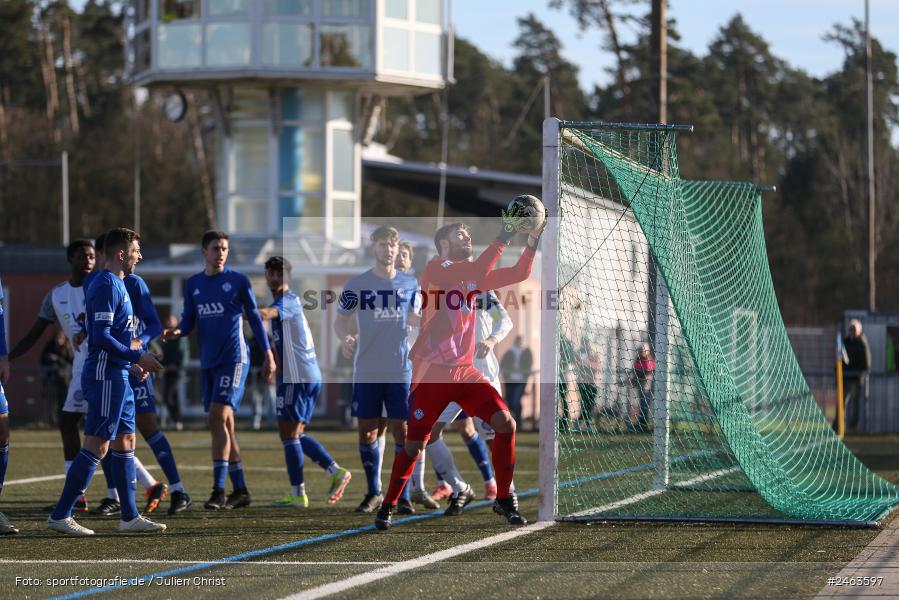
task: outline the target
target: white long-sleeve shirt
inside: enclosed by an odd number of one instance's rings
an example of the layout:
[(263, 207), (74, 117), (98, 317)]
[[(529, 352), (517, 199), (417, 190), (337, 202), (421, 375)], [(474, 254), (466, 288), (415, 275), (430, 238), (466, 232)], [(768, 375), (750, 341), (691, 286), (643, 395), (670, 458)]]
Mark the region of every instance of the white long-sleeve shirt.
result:
[[(493, 291), (488, 291), (481, 294), (478, 298), (479, 305), (477, 315), (476, 343), (480, 343), (492, 336), (500, 343), (513, 329), (513, 321)], [(492, 348), (485, 358), (475, 358), (472, 365), (481, 372), (497, 388), (499, 384), (499, 362)]]

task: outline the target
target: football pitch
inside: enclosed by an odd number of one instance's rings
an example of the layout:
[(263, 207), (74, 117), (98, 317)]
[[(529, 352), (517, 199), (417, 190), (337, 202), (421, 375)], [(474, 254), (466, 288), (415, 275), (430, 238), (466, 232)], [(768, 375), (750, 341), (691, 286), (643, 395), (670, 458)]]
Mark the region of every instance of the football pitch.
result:
[[(460, 518), (443, 517), (441, 510), (398, 519), (388, 533), (373, 532), (372, 516), (352, 512), (365, 490), (354, 432), (314, 432), (341, 464), (353, 470), (354, 477), (343, 500), (335, 506), (324, 505), (328, 482), (324, 472), (307, 460), (306, 484), (311, 503), (308, 509), (270, 507), (269, 503), (288, 491), (282, 450), (276, 432), (240, 432), (244, 465), (254, 504), (244, 510), (211, 512), (202, 508), (213, 481), (206, 432), (168, 433), (194, 507), (180, 515), (166, 516), (167, 500), (152, 516), (170, 527), (163, 535), (122, 535), (115, 531), (119, 520), (76, 514), (76, 520), (98, 532), (91, 538), (65, 537), (45, 529), (45, 507), (53, 501), (62, 485), (60, 444), (57, 432), (13, 430), (7, 485), (0, 499), (0, 508), (22, 532), (0, 539), (0, 594), (3, 598), (102, 597), (192, 598), (198, 595), (259, 600), (291, 596), (349, 598), (466, 598), (812, 598), (880, 532), (870, 529), (725, 524), (611, 523), (565, 523), (512, 530), (483, 502), (473, 503)], [(516, 464), (516, 483), (521, 495), (522, 512), (533, 524), (537, 515), (537, 435), (520, 435)], [(868, 466), (893, 482), (899, 481), (897, 437), (848, 439), (848, 444)], [(447, 436), (463, 474), (481, 494), (480, 477), (457, 435)], [(104, 497), (103, 476), (98, 472), (87, 496), (93, 507)], [(137, 453), (148, 467), (157, 463), (141, 440)]]

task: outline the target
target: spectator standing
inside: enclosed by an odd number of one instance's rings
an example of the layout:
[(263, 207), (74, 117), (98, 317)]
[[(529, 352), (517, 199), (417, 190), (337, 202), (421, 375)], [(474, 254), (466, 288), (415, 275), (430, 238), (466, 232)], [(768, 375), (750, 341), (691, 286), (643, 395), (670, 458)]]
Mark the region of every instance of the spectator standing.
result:
[(522, 336), (518, 335), (514, 338), (513, 345), (504, 354), (500, 362), (500, 366), (505, 384), (505, 399), (517, 423), (521, 424), (521, 399), (523, 395), (533, 367), (533, 356), (530, 348), (524, 346)]
[[(852, 319), (849, 323), (847, 335), (844, 341), (843, 362), (845, 366), (844, 371), (844, 416), (846, 429), (858, 429), (859, 415), (867, 401), (868, 393), (868, 377), (871, 366), (871, 354), (868, 341), (863, 332), (862, 322), (857, 319)], [(837, 418), (833, 424), (833, 430), (837, 430)]]
[[(181, 388), (186, 372), (189, 356), (189, 341), (185, 336), (177, 339), (162, 343), (162, 362), (164, 367), (163, 384), (163, 399), (170, 418), (174, 423), (174, 428), (180, 431), (183, 427), (181, 419)], [(176, 328), (179, 320), (175, 315), (169, 315), (166, 326), (168, 328)]]
[(50, 339), (43, 349), (40, 359), (42, 369), (45, 397), (52, 400), (53, 406), (51, 413), (55, 422), (57, 415), (61, 412), (67, 396), (69, 383), (74, 355), (66, 340), (65, 333), (61, 330), (57, 330), (56, 334)]
[(648, 430), (648, 420), (651, 402), (653, 398), (653, 383), (656, 364), (648, 343), (641, 343), (638, 349), (638, 354), (632, 366), (632, 372), (630, 381), (637, 389), (639, 397), (638, 431), (644, 432)]

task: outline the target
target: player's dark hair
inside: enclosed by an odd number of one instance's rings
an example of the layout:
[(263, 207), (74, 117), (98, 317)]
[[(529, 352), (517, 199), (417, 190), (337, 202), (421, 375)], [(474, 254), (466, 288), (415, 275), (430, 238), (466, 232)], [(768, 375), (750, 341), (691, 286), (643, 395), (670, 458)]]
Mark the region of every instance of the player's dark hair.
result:
[(414, 259), (414, 253), (412, 245), (409, 241), (403, 240), (399, 242), (399, 250), (405, 249), (409, 252), (410, 261)]
[(399, 242), (399, 233), (394, 227), (388, 226), (380, 226), (373, 231), (370, 235), (370, 241), (374, 243), (382, 240), (386, 240), (390, 242), (395, 241)]
[(84, 248), (94, 248), (94, 245), (92, 241), (87, 239), (76, 239), (69, 244), (66, 248), (67, 259), (71, 260), (79, 249)]
[(461, 222), (452, 222), (454, 223), (449, 223), (438, 229), (434, 237), (434, 244), (439, 255), (440, 251), (440, 241), (445, 239), (447, 242), (451, 234), (458, 228), (460, 228), (470, 234), (471, 231), (468, 225)]
[(286, 272), (289, 276), (292, 271), (292, 265), (287, 259), (282, 256), (272, 256), (265, 262), (264, 267), (266, 271), (270, 270), (275, 271)]
[(222, 231), (214, 230), (209, 230), (203, 234), (201, 242), (202, 248), (207, 248), (209, 244), (216, 240), (230, 240), (228, 234)]
[(112, 253), (127, 247), (133, 242), (140, 240), (140, 235), (135, 231), (125, 228), (115, 228), (106, 233), (103, 245), (104, 253), (107, 257)]
[(104, 253), (105, 242), (107, 234), (102, 232), (94, 241), (94, 246), (97, 253)]

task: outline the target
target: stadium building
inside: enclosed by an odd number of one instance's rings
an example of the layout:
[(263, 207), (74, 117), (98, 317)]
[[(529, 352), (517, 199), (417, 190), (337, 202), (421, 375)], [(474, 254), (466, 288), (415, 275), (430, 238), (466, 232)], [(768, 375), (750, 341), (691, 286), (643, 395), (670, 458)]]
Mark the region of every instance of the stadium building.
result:
[[(452, 28), (449, 0), (167, 0), (160, 2), (133, 0), (126, 11), (126, 70), (133, 85), (165, 98), (166, 117), (177, 122), (186, 115), (188, 98), (201, 93), (210, 99), (214, 115), (216, 213), (219, 227), (233, 236), (228, 266), (251, 276), (260, 305), (268, 300), (261, 266), (270, 254), (285, 253), (294, 264), (294, 287), (310, 290), (339, 290), (346, 279), (371, 267), (364, 244), (372, 228), (390, 222), (416, 247), (415, 267), (422, 268), (431, 251), (441, 185), (446, 214), (474, 217), (495, 216), (511, 197), (523, 193), (540, 194), (540, 177), (406, 161), (388, 154), (379, 145), (361, 143), (383, 97), (429, 93), (443, 89), (452, 79)], [(147, 280), (162, 317), (180, 313), (183, 280), (203, 269), (202, 257), (195, 244), (158, 247), (147, 240), (147, 252), (138, 272)], [(331, 311), (308, 311), (326, 380), (344, 379), (346, 372), (338, 369)], [(14, 277), (28, 279), (41, 291), (66, 275), (66, 264), (60, 251), (56, 268), (49, 259)], [(11, 338), (22, 336), (34, 318), (35, 302), (10, 294)], [(509, 309), (519, 330), (539, 321), (535, 306), (523, 304), (524, 310)], [(339, 385), (331, 385), (320, 408), (325, 414), (338, 414)], [(26, 390), (10, 394), (38, 404), (40, 377), (36, 375)], [(5, 263), (19, 254), (14, 247), (0, 252), (0, 264), (8, 274)], [(414, 204), (416, 213), (435, 216), (423, 219), (402, 219)], [(28, 355), (36, 374), (39, 350)], [(201, 406), (187, 405), (184, 412), (202, 414)], [(17, 415), (40, 414), (25, 407)], [(189, 403), (199, 396), (188, 391)], [(365, 202), (377, 205), (363, 211)]]

